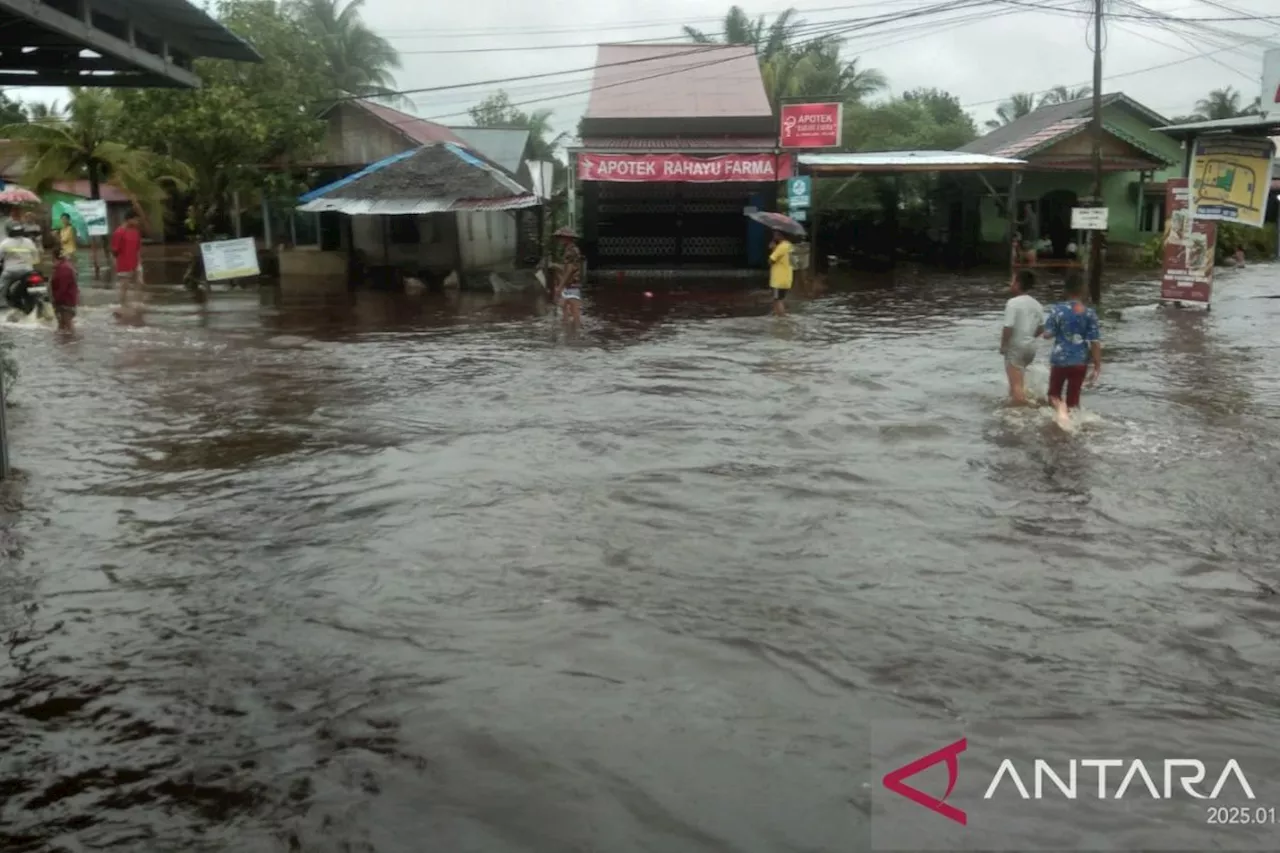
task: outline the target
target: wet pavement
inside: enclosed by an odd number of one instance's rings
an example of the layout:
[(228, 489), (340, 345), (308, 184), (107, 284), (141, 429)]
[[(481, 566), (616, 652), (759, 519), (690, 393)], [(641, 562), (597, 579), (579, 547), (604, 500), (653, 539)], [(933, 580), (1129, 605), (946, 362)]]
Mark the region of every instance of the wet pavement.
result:
[(41, 329), (4, 327), (24, 365), (8, 420), (18, 481), (7, 488), (0, 558), (0, 848), (9, 851), (837, 851), (867, 849), (867, 724), (878, 719), (1185, 712), (1277, 721), (1280, 702), (1277, 459), (1280, 452), (1280, 305), (1274, 267), (1222, 274), (1213, 312), (1155, 310), (1151, 284), (1117, 286), (1104, 321), (1106, 369), (1078, 434), (1058, 432), (1045, 413), (1005, 410), (997, 314), (1007, 295), (996, 280), (911, 276), (795, 302), (791, 318), (769, 318), (765, 292), (596, 296), (575, 336), (534, 298), (292, 298), (275, 292), (219, 294), (202, 314), (177, 293), (159, 294), (146, 326), (115, 326), (101, 303), (84, 308), (74, 340)]

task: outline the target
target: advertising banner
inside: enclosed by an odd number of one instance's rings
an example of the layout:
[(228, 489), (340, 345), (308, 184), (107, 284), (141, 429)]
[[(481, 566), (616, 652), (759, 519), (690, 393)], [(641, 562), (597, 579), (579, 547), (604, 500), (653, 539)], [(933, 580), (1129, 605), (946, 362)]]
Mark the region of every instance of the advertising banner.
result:
[(650, 182), (714, 183), (727, 182), (768, 182), (788, 179), (791, 175), (791, 157), (768, 153), (752, 154), (735, 154), (705, 157), (676, 154), (605, 154), (584, 152), (577, 155), (577, 177), (582, 181), (643, 183)]
[(1274, 146), (1268, 138), (1237, 137), (1196, 139), (1190, 176), (1192, 181), (1192, 206), (1195, 218), (1234, 222), (1255, 227), (1263, 227), (1272, 177)]
[(214, 281), (257, 276), (260, 272), (256, 246), (253, 238), (241, 238), (200, 244), (205, 270), (206, 281)]
[(806, 149), (839, 147), (842, 139), (843, 104), (839, 103), (814, 103), (810, 104), (786, 104), (781, 107), (780, 147), (787, 149)]
[(808, 176), (790, 178), (787, 183), (788, 191), (788, 208), (792, 211), (797, 211), (811, 206), (812, 194), (812, 179)]
[(1164, 269), (1161, 284), (1161, 299), (1209, 303), (1211, 297), (1216, 244), (1216, 222), (1193, 218), (1190, 203), (1191, 192), (1186, 179), (1172, 179), (1167, 183), (1164, 255)]
[(86, 227), (88, 235), (92, 237), (107, 236), (109, 232), (107, 206), (105, 200), (76, 200), (74, 205)]

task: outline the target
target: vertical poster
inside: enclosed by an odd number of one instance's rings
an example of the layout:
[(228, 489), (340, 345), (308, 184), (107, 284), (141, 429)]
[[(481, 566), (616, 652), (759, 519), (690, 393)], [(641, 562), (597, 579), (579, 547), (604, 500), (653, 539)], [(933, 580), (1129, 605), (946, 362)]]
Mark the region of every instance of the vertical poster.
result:
[(1216, 241), (1216, 222), (1194, 218), (1191, 203), (1191, 192), (1188, 179), (1172, 179), (1167, 182), (1163, 277), (1161, 283), (1161, 299), (1209, 303), (1211, 298)]

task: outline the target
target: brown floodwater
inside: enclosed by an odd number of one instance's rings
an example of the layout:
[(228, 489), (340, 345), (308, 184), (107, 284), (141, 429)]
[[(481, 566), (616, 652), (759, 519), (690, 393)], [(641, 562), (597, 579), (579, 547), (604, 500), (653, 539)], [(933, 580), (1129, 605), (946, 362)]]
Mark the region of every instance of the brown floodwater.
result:
[(1107, 370), (1077, 434), (1058, 432), (1044, 413), (1006, 410), (998, 341), (1001, 281), (901, 274), (896, 282), (840, 285), (774, 320), (763, 295), (685, 291), (589, 296), (582, 331), (569, 334), (537, 298), (289, 297), (276, 291), (217, 293), (204, 313), (174, 290), (157, 290), (146, 326), (114, 325), (103, 293), (89, 291), (74, 339), (39, 328), (3, 326), (23, 366), (8, 419), (17, 480), (5, 486), (0, 535), (0, 849), (7, 851), (548, 851), (846, 851), (866, 849), (866, 725), (878, 719), (1097, 714), (1117, 709), (1280, 719), (1277, 457), (1280, 452), (1280, 305), (1275, 266), (1222, 273), (1213, 312), (1156, 310), (1151, 284), (1116, 285), (1105, 322)]

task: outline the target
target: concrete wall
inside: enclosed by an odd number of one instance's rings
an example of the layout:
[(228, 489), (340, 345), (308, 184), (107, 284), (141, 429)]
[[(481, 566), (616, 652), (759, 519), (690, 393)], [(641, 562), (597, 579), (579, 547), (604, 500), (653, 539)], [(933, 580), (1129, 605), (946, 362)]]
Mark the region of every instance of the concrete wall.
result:
[(397, 217), (371, 216), (356, 216), (351, 219), (352, 235), (355, 249), (362, 253), (367, 263), (373, 265), (394, 265), (410, 271), (427, 270), (446, 274), (458, 266), (456, 235), (456, 225), (453, 216), (448, 214), (431, 214), (411, 218), (417, 228), (417, 242), (396, 242), (397, 235), (403, 240), (406, 235), (397, 233), (397, 226), (391, 221)]
[(279, 253), (280, 273), (282, 281), (292, 277), (337, 277), (345, 280), (348, 268), (347, 254), (343, 252), (322, 251), (317, 247), (282, 248)]

